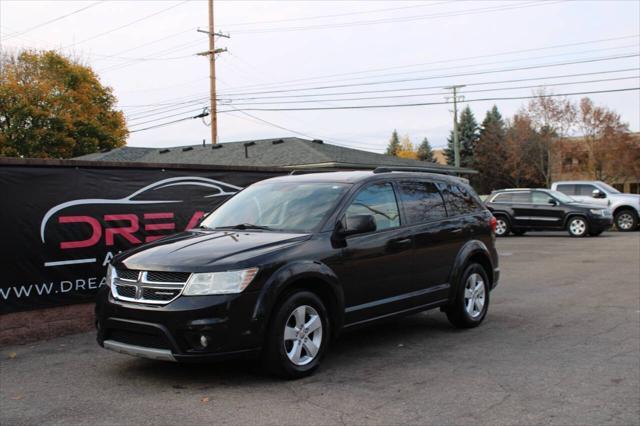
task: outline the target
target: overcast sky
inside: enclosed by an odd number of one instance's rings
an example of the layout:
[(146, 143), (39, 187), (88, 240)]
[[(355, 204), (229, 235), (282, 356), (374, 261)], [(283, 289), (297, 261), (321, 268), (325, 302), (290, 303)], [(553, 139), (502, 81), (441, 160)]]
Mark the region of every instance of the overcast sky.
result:
[[(218, 57), (217, 66), (220, 107), (218, 141), (223, 142), (303, 134), (332, 143), (382, 152), (394, 128), (417, 144), (426, 135), (434, 146), (444, 146), (453, 118), (442, 87), (466, 83), (461, 92), (465, 100), (531, 96), (533, 86), (549, 84), (548, 91), (559, 94), (639, 88), (640, 1), (485, 1), (215, 1), (216, 30), (232, 35), (218, 40), (217, 46), (229, 49)], [(1, 0), (0, 5), (0, 31), (3, 49), (61, 49), (92, 66), (104, 84), (111, 86), (128, 118), (130, 130), (138, 130), (198, 114), (209, 103), (208, 59), (194, 54), (208, 49), (207, 35), (195, 31), (207, 26), (207, 1), (21, 1)], [(178, 146), (209, 141), (210, 130), (200, 118), (131, 133), (129, 146)], [(597, 103), (617, 110), (634, 132), (640, 129), (640, 93), (636, 90), (587, 95)], [(494, 102), (506, 118), (513, 115), (526, 99), (468, 102), (479, 122)], [(266, 111), (258, 109), (288, 109), (407, 104), (430, 103), (434, 105), (336, 110)]]

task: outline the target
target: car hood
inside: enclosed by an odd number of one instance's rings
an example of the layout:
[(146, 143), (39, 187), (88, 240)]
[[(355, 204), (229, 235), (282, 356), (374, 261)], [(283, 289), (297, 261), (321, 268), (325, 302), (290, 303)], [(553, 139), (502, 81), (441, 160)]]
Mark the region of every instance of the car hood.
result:
[(184, 232), (135, 248), (115, 257), (113, 263), (117, 267), (120, 263), (130, 269), (167, 271), (200, 272), (216, 269), (216, 266), (247, 260), (265, 253), (305, 241), (310, 238), (310, 234), (287, 233), (254, 231), (228, 231), (192, 230)]

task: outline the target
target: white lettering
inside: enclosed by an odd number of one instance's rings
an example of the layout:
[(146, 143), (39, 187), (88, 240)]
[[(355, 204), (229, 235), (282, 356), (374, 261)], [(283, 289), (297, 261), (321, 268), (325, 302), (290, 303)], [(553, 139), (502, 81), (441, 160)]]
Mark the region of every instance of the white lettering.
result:
[(61, 281), (60, 284), (60, 291), (63, 293), (65, 293), (73, 290), (73, 283), (70, 281)]

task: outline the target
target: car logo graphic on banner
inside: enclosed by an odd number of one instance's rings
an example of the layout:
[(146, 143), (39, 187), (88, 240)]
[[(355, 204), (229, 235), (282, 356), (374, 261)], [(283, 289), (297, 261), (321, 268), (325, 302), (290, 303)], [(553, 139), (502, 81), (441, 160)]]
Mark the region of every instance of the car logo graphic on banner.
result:
[[(83, 230), (91, 230), (90, 235), (78, 236), (81, 232), (76, 230), (75, 237), (68, 241), (58, 241), (58, 249), (63, 252), (70, 249), (89, 248), (103, 243), (106, 248), (114, 246), (116, 237), (132, 245), (150, 242), (167, 235), (153, 235), (158, 231), (176, 231), (174, 211), (167, 211), (166, 205), (178, 205), (183, 202), (192, 205), (208, 205), (207, 200), (219, 197), (229, 197), (244, 188), (208, 178), (193, 176), (185, 176), (164, 179), (146, 186), (125, 197), (117, 199), (81, 199), (64, 202), (48, 210), (41, 221), (40, 236), (42, 243), (47, 244), (47, 227), (56, 218), (55, 224), (79, 227)], [(89, 263), (94, 263), (98, 261), (96, 257), (85, 257), (51, 261), (46, 261), (43, 265), (48, 267)], [(187, 221), (186, 229), (194, 227), (203, 215), (204, 211), (196, 211)], [(156, 206), (156, 210), (150, 211), (145, 206)], [(133, 205), (137, 206), (132, 209), (121, 208)], [(144, 235), (135, 234), (139, 231), (144, 231)], [(118, 206), (115, 212), (113, 206)]]

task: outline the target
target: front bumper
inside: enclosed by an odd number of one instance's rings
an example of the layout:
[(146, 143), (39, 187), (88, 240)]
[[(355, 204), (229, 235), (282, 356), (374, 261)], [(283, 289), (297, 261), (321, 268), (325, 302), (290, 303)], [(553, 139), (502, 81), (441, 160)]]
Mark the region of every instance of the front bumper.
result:
[(121, 353), (153, 359), (169, 361), (206, 361), (243, 356), (250, 356), (259, 353), (262, 340), (262, 330), (252, 318), (258, 298), (258, 292), (251, 292), (234, 295), (194, 296), (182, 296), (165, 306), (152, 306), (115, 300), (106, 287), (99, 292), (96, 308), (97, 341), (101, 346)]
[(591, 216), (589, 222), (590, 230), (593, 232), (599, 232), (607, 230), (613, 226), (613, 218), (609, 216), (605, 217), (606, 216)]

